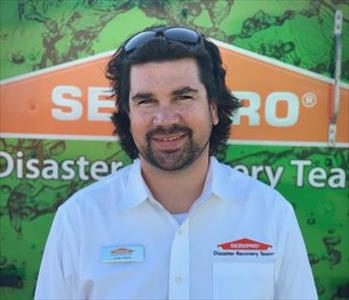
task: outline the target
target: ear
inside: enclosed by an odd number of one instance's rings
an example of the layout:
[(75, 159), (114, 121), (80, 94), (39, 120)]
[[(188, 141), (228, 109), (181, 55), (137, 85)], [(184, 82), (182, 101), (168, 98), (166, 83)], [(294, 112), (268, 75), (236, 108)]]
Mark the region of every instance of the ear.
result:
[(212, 122), (214, 126), (218, 124), (219, 123), (218, 112), (217, 106), (215, 102), (210, 102), (210, 110), (211, 114)]

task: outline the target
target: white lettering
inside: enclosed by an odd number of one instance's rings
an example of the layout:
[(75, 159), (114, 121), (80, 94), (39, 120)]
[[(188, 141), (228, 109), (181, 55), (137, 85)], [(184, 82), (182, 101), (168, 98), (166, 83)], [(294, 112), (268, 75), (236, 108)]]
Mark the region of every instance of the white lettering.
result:
[(17, 178), (23, 178), (23, 152), (19, 151), (18, 153), (17, 151), (17, 159), (16, 163), (17, 171)]
[(3, 178), (9, 176), (12, 172), (14, 168), (14, 162), (11, 156), (6, 152), (0, 151), (0, 159), (2, 158), (6, 160), (6, 163), (1, 165), (6, 166), (8, 166), (1, 172), (0, 173), (0, 178)]
[(249, 174), (249, 171), (247, 167), (243, 165), (238, 165), (234, 167), (234, 169), (243, 173), (247, 175)]
[(326, 172), (323, 168), (317, 167), (310, 170), (308, 177), (309, 182), (310, 186), (314, 187), (319, 188), (325, 187), (325, 181), (327, 176)]
[(79, 175), (80, 179), (84, 180), (88, 180), (89, 178), (85, 173), (85, 167), (89, 165), (89, 163), (90, 162), (86, 161), (85, 157), (81, 156), (81, 158), (80, 156), (76, 162), (79, 168)]
[(17, 151), (15, 160), (10, 154), (4, 151), (0, 151), (0, 159), (1, 165), (0, 174), (0, 178), (11, 176), (14, 173), (17, 178), (35, 179), (40, 177), (47, 180), (59, 179), (64, 180), (70, 180), (78, 175), (81, 180), (100, 179), (104, 176), (114, 172), (123, 167), (123, 162), (119, 161), (114, 161), (109, 164), (107, 162), (99, 160), (91, 162), (81, 155), (77, 160), (65, 160), (61, 162), (57, 162), (56, 160), (48, 159), (41, 161), (35, 158), (25, 160), (23, 159), (24, 155), (22, 151)]
[[(332, 168), (328, 171), (324, 168), (316, 167), (311, 169), (310, 168), (307, 178), (310, 186), (316, 188), (322, 188), (327, 186), (331, 188), (345, 188), (346, 179), (346, 175), (345, 171), (341, 168)], [(303, 187), (304, 183), (305, 171), (305, 166), (309, 166), (313, 163), (309, 160), (292, 160), (289, 164), (297, 166), (297, 174), (296, 187)]]
[(111, 113), (101, 112), (100, 113), (100, 108), (105, 109), (111, 109), (112, 112), (115, 107), (115, 104), (113, 100), (107, 100), (105, 99), (101, 100), (101, 98), (105, 98), (110, 97), (110, 93), (106, 88), (96, 87), (90, 87), (88, 90), (88, 120), (91, 121), (110, 121)]
[(238, 249), (251, 248), (255, 248), (257, 249), (261, 246), (258, 244), (237, 244), (231, 243), (230, 245), (231, 249)]
[(42, 172), (42, 177), (45, 179), (58, 179), (58, 164), (55, 160), (49, 159), (43, 161), (44, 165)]
[[(296, 124), (298, 120), (299, 110), (299, 99), (295, 94), (287, 92), (275, 92), (268, 95), (266, 99), (265, 108), (265, 119), (268, 124), (272, 126), (279, 127), (288, 127), (292, 126)], [(285, 117), (277, 117), (277, 104), (282, 101), (287, 102), (287, 113)]]
[(297, 175), (296, 186), (298, 187), (302, 187), (304, 183), (304, 166), (308, 166), (311, 165), (311, 161), (307, 160), (291, 160), (290, 163), (291, 165), (295, 165), (297, 169)]
[(65, 98), (66, 93), (71, 97), (81, 97), (81, 91), (78, 87), (72, 86), (56, 86), (52, 91), (52, 102), (61, 108), (53, 108), (51, 111), (52, 116), (54, 119), (66, 121), (78, 120), (82, 116), (83, 112), (83, 108), (82, 103), (78, 100), (71, 98)]
[(94, 162), (91, 166), (91, 174), (92, 178), (98, 180), (100, 179), (108, 173), (108, 166), (105, 162), (101, 161), (96, 161), (98, 162)]
[(282, 174), (283, 174), (284, 169), (285, 168), (280, 166), (276, 168), (276, 171), (274, 175), (272, 168), (273, 167), (267, 166), (266, 165), (265, 170), (266, 174), (270, 183), (270, 186), (274, 188), (275, 188), (280, 179)]
[(261, 102), (259, 94), (255, 93), (256, 92), (238, 91), (234, 91), (233, 93), (235, 97), (236, 97), (241, 100), (246, 100), (249, 102), (249, 106), (244, 106), (239, 109), (238, 114), (234, 115), (233, 124), (239, 125), (240, 123), (240, 116), (244, 116), (248, 117), (248, 124), (251, 126), (258, 126), (260, 123), (260, 116), (259, 111)]
[(111, 164), (111, 173), (114, 173), (115, 172), (123, 166), (123, 163), (121, 161), (115, 162), (113, 161)]
[(257, 166), (253, 165), (252, 167), (251, 176), (257, 179), (259, 174), (263, 172), (264, 171), (264, 167), (262, 166)]
[(26, 162), (26, 166), (27, 170), (31, 173), (26, 173), (26, 178), (29, 179), (35, 179), (39, 177), (40, 175), (40, 171), (38, 167), (39, 161), (38, 159), (30, 159)]
[(61, 167), (64, 172), (66, 172), (60, 177), (64, 180), (70, 180), (74, 178), (75, 174), (75, 172), (73, 168), (74, 162), (73, 160), (67, 160), (62, 162), (62, 166)]
[(328, 181), (328, 185), (332, 188), (345, 188), (346, 175), (344, 170), (340, 168), (335, 168), (331, 169), (331, 174)]

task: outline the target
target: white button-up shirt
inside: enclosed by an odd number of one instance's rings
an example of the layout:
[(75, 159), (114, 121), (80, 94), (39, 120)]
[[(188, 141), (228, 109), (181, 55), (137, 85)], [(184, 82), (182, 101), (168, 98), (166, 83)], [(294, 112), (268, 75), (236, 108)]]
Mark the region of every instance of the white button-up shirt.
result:
[(317, 299), (312, 275), (303, 240), (292, 207), (279, 193), (262, 183), (218, 162), (215, 158), (211, 158), (208, 175), (203, 193), (190, 209), (186, 218), (181, 224), (153, 198), (142, 178), (140, 161), (136, 160), (133, 164), (79, 191), (59, 208), (55, 217), (44, 252), (35, 295), (35, 299)]

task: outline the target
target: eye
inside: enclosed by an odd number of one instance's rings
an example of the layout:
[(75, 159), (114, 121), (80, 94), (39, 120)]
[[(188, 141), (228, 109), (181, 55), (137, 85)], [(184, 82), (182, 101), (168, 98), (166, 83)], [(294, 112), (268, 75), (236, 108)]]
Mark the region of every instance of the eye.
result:
[(137, 105), (142, 105), (140, 106), (148, 105), (154, 103), (154, 99), (150, 98), (146, 98), (148, 99), (143, 99), (137, 102)]
[(188, 95), (181, 95), (177, 96), (177, 99), (180, 100), (188, 100), (192, 99), (192, 96)]

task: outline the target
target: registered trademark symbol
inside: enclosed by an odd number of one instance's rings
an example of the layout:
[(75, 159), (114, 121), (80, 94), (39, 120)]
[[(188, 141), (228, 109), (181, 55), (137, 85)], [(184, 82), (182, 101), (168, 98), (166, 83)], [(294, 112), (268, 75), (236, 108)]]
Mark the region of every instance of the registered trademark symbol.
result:
[(315, 94), (311, 92), (308, 92), (304, 94), (302, 98), (302, 103), (305, 107), (310, 108), (315, 106), (317, 102), (317, 98)]

